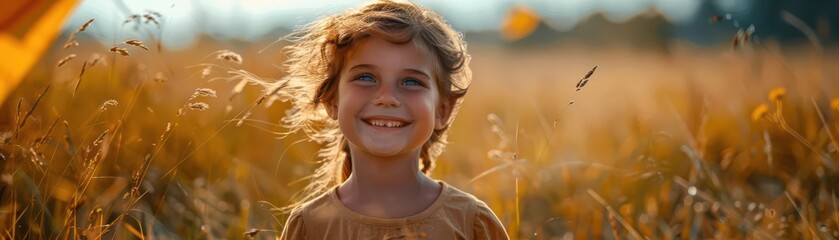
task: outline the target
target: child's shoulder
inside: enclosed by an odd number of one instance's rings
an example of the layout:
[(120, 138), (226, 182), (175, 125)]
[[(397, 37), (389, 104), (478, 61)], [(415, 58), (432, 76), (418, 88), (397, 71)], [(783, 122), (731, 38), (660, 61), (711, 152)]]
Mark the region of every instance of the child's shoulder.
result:
[(481, 215), (490, 214), (494, 217), (495, 216), (492, 211), (485, 202), (471, 194), (448, 184), (444, 182), (440, 181), (444, 188), (441, 197), (445, 197), (443, 205), (446, 210), (453, 211), (464, 211), (468, 215), (472, 215), (469, 217), (473, 217), (476, 215)]
[(305, 202), (301, 204), (290, 212), (292, 216), (304, 217), (309, 213), (315, 211), (321, 211), (326, 210), (330, 208), (334, 208), (334, 204), (332, 200), (334, 189), (332, 191), (328, 191), (315, 198)]
[(486, 205), (483, 201), (471, 194), (448, 184), (442, 181), (438, 181), (443, 185), (443, 190), (440, 197), (445, 197), (445, 205), (458, 205), (464, 207), (485, 207)]
[(452, 186), (448, 186), (444, 184), (444, 192), (448, 191), (448, 194), (444, 208), (449, 218), (465, 217), (468, 223), (467, 227), (472, 228), (476, 238), (481, 239), (509, 239), (503, 226), (496, 215), (485, 202), (479, 199), (473, 195)]
[[(321, 194), (321, 195), (294, 208), (291, 212), (287, 220), (281, 235), (281, 239), (305, 239), (310, 235), (324, 230), (319, 228), (323, 223), (328, 222), (328, 219), (335, 217), (337, 212), (336, 210), (330, 201), (331, 191)], [(322, 213), (330, 213), (326, 215)]]

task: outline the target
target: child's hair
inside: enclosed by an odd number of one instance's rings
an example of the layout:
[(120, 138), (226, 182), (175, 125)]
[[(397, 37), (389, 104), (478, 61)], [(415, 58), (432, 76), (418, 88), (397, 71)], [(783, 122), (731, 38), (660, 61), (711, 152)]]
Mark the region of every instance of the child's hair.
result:
[(356, 10), (352, 10), (320, 19), (291, 34), (293, 44), (286, 47), (289, 57), (284, 66), (288, 69), (288, 75), (274, 85), (273, 89), (283, 88), (279, 92), (283, 100), (291, 101), (293, 107), (282, 121), (293, 132), (302, 130), (310, 138), (326, 146), (318, 153), (322, 164), (314, 173), (311, 182), (302, 193), (301, 203), (312, 199), (328, 191), (348, 178), (352, 168), (348, 144), (335, 121), (328, 116), (324, 108), (336, 101), (340, 71), (347, 62), (348, 53), (358, 41), (370, 36), (377, 36), (394, 43), (413, 43), (422, 51), (433, 55), (432, 74), (437, 84), (441, 100), (447, 102), (452, 111), (445, 128), (434, 130), (430, 138), (422, 147), (420, 156), (422, 173), (428, 174), (433, 167), (434, 161), (446, 144), (446, 134), (471, 80), (471, 74), (468, 66), (469, 58), (462, 36), (451, 27), (437, 14), (414, 4), (384, 0), (380, 0), (368, 4)]

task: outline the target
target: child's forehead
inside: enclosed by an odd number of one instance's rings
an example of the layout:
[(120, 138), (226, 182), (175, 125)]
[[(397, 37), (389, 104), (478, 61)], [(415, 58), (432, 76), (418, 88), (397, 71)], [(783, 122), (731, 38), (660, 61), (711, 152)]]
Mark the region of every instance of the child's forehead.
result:
[(351, 46), (347, 54), (347, 59), (345, 68), (354, 66), (351, 65), (367, 64), (368, 65), (377, 63), (384, 64), (404, 64), (420, 66), (428, 69), (425, 71), (431, 71), (437, 68), (437, 60), (435, 55), (427, 46), (417, 39), (412, 39), (406, 42), (397, 42), (375, 35), (371, 35), (360, 39)]

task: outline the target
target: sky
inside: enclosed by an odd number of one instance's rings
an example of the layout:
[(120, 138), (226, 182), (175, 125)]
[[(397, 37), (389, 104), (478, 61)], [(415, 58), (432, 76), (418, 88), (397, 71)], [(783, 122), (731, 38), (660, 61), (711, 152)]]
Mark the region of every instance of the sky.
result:
[[(93, 36), (104, 44), (111, 44), (126, 38), (141, 38), (149, 33), (135, 27), (133, 23), (124, 23), (128, 16), (135, 14), (145, 14), (147, 9), (162, 14), (161, 31), (156, 33), (169, 48), (182, 48), (190, 46), (202, 32), (220, 40), (233, 40), (252, 41), (281, 36), (277, 29), (294, 29), (319, 17), (362, 5), (366, 1), (356, 0), (333, 1), (321, 0), (202, 0), (180, 1), (168, 0), (133, 1), (121, 0), (82, 0), (72, 14), (65, 26), (65, 31), (72, 31), (91, 18), (97, 19), (91, 27)], [(437, 11), (455, 28), (464, 32), (498, 31), (507, 10), (513, 5), (524, 5), (536, 11), (548, 25), (561, 31), (571, 30), (579, 22), (594, 13), (601, 12), (609, 19), (618, 22), (627, 20), (638, 14), (651, 10), (659, 11), (672, 24), (677, 25), (689, 22), (696, 16), (702, 0), (414, 0), (415, 3)], [(724, 11), (741, 11), (751, 5), (751, 0), (711, 0), (714, 5)]]

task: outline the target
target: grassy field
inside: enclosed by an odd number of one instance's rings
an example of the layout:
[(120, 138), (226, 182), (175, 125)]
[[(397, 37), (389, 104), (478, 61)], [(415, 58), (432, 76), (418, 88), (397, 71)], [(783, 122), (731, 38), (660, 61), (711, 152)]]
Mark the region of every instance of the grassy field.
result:
[[(431, 175), (472, 193), (488, 203), (516, 239), (600, 238), (793, 238), (839, 238), (839, 153), (839, 90), (837, 49), (818, 50), (810, 45), (786, 46), (769, 41), (701, 48), (675, 41), (655, 50), (640, 50), (625, 46), (594, 46), (575, 41), (526, 47), (486, 43), (471, 44), (473, 84), (451, 130), (450, 143)], [(64, 35), (3, 103), (0, 114), (0, 235), (10, 239), (71, 238), (145, 238), (268, 239), (278, 237), (287, 216), (273, 209), (287, 205), (316, 167), (316, 145), (299, 135), (277, 138), (284, 129), (278, 126), (289, 105), (270, 98), (258, 103), (264, 90), (232, 77), (231, 71), (245, 70), (265, 79), (281, 79), (283, 57), (279, 46), (259, 53), (268, 43), (221, 43), (205, 40), (187, 50), (168, 50), (154, 41), (138, 44), (103, 45), (79, 36), (78, 45), (65, 48)], [(594, 66), (598, 67), (583, 88), (575, 86)]]

